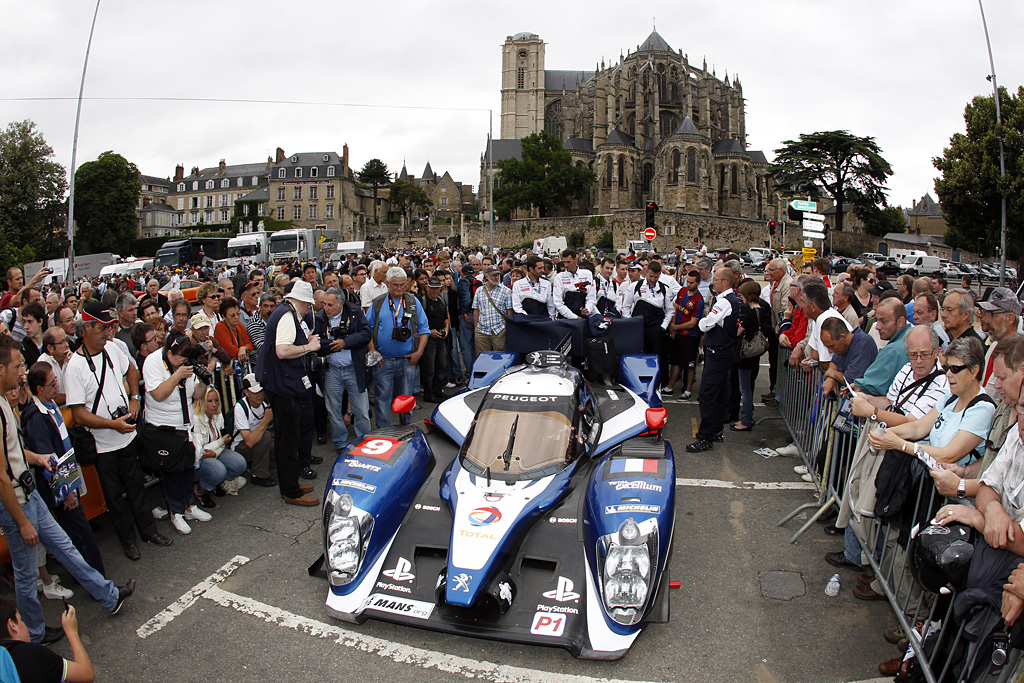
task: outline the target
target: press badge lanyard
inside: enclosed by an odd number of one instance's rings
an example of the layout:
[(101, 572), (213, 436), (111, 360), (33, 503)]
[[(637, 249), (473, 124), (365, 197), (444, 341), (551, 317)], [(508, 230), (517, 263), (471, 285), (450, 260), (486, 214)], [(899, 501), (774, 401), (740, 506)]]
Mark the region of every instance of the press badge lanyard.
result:
[(402, 308), (404, 305), (404, 294), (401, 302), (398, 307), (396, 307), (391, 296), (389, 294), (388, 299), (389, 307), (392, 313), (394, 320), (393, 326), (396, 328), (404, 325), (404, 323), (400, 323)]

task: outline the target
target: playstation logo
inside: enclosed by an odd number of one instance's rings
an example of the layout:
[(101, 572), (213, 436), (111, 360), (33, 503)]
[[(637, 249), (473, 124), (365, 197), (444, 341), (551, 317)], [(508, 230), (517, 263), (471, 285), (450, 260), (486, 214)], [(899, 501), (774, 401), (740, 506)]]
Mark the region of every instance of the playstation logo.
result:
[(544, 592), (543, 597), (561, 602), (565, 602), (577, 600), (581, 597), (580, 594), (573, 591), (574, 586), (573, 581), (565, 577), (559, 576), (557, 586), (555, 590)]
[(399, 557), (394, 569), (385, 570), (382, 574), (396, 581), (410, 581), (415, 578), (415, 574), (408, 572), (412, 567), (411, 563), (403, 557)]

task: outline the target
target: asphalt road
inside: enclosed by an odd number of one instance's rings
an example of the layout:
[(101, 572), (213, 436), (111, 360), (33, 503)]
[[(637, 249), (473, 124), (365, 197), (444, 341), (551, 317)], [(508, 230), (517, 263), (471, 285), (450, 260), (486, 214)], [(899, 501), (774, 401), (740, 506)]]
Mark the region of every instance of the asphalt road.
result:
[[(135, 576), (139, 588), (118, 616), (110, 617), (51, 560), (51, 567), (73, 588), (84, 640), (101, 681), (271, 681), (364, 679), (415, 683), (476, 678), (493, 681), (575, 681), (595, 678), (637, 681), (737, 681), (846, 682), (877, 678), (876, 664), (899, 653), (881, 637), (884, 629), (896, 623), (886, 602), (863, 602), (852, 595), (855, 573), (841, 570), (842, 590), (836, 599), (823, 594), (826, 582), (835, 570), (823, 561), (824, 553), (842, 546), (816, 523), (795, 545), (787, 542), (806, 514), (779, 528), (774, 524), (790, 510), (812, 500), (812, 491), (768, 486), (755, 489), (742, 482), (778, 482), (799, 486), (792, 458), (763, 458), (751, 452), (757, 447), (784, 445), (786, 432), (780, 420), (766, 420), (750, 434), (727, 433), (726, 442), (701, 455), (686, 454), (699, 406), (670, 403), (667, 436), (676, 448), (677, 477), (686, 481), (677, 490), (677, 521), (670, 577), (683, 585), (672, 592), (671, 621), (647, 627), (625, 659), (612, 663), (578, 661), (562, 650), (458, 637), (371, 621), (355, 626), (333, 621), (325, 613), (326, 582), (308, 576), (306, 570), (321, 552), (319, 509), (285, 506), (274, 489), (244, 488), (238, 497), (220, 498), (211, 523), (194, 523), (191, 536), (179, 536), (166, 520), (157, 524), (175, 542), (169, 549), (142, 544), (143, 559), (133, 564), (124, 557), (107, 521), (98, 535), (109, 575), (117, 584)], [(316, 483), (319, 491), (333, 459), (327, 445), (316, 449), (326, 459)], [(43, 600), (49, 624), (58, 625), (60, 602)], [(766, 390), (767, 366), (761, 372), (757, 394)], [(759, 406), (754, 418), (768, 417), (776, 412)], [(53, 649), (68, 657), (67, 643), (59, 643)], [(714, 480), (710, 486), (689, 480)]]

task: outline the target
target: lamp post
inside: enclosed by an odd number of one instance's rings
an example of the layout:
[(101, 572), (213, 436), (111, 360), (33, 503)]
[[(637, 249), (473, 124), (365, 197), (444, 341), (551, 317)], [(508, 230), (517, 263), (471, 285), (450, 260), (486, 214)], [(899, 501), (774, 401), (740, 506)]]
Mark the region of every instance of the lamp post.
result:
[[(1000, 177), (1003, 184), (1005, 184), (1005, 166), (1004, 143), (1001, 127), (1001, 106), (992, 52), (982, 0), (978, 0), (981, 14), (990, 64), (990, 74), (987, 78), (993, 86), (1000, 157)], [(1000, 267), (999, 286), (1006, 286), (1006, 261), (1007, 203), (1005, 191), (1000, 188), (1001, 202), (1000, 248)]]

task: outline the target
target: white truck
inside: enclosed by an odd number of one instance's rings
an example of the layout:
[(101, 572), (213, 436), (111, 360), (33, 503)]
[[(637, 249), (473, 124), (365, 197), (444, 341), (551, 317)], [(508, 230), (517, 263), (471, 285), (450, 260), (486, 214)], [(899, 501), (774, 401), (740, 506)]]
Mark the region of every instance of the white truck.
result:
[(306, 229), (300, 228), (277, 231), (270, 234), (269, 247), (267, 251), (270, 262), (279, 259), (292, 259), (297, 258), (304, 263), (318, 259), (322, 262), (328, 253), (334, 251), (338, 237), (337, 230), (328, 231), (322, 228)]
[(533, 253), (539, 256), (556, 256), (560, 255), (562, 251), (568, 248), (567, 241), (565, 236), (550, 236), (534, 240)]
[(274, 233), (263, 231), (240, 234), (228, 240), (226, 258), (218, 260), (217, 264), (225, 264), (233, 267), (239, 265), (243, 260), (251, 263), (264, 262), (269, 259), (270, 238)]

